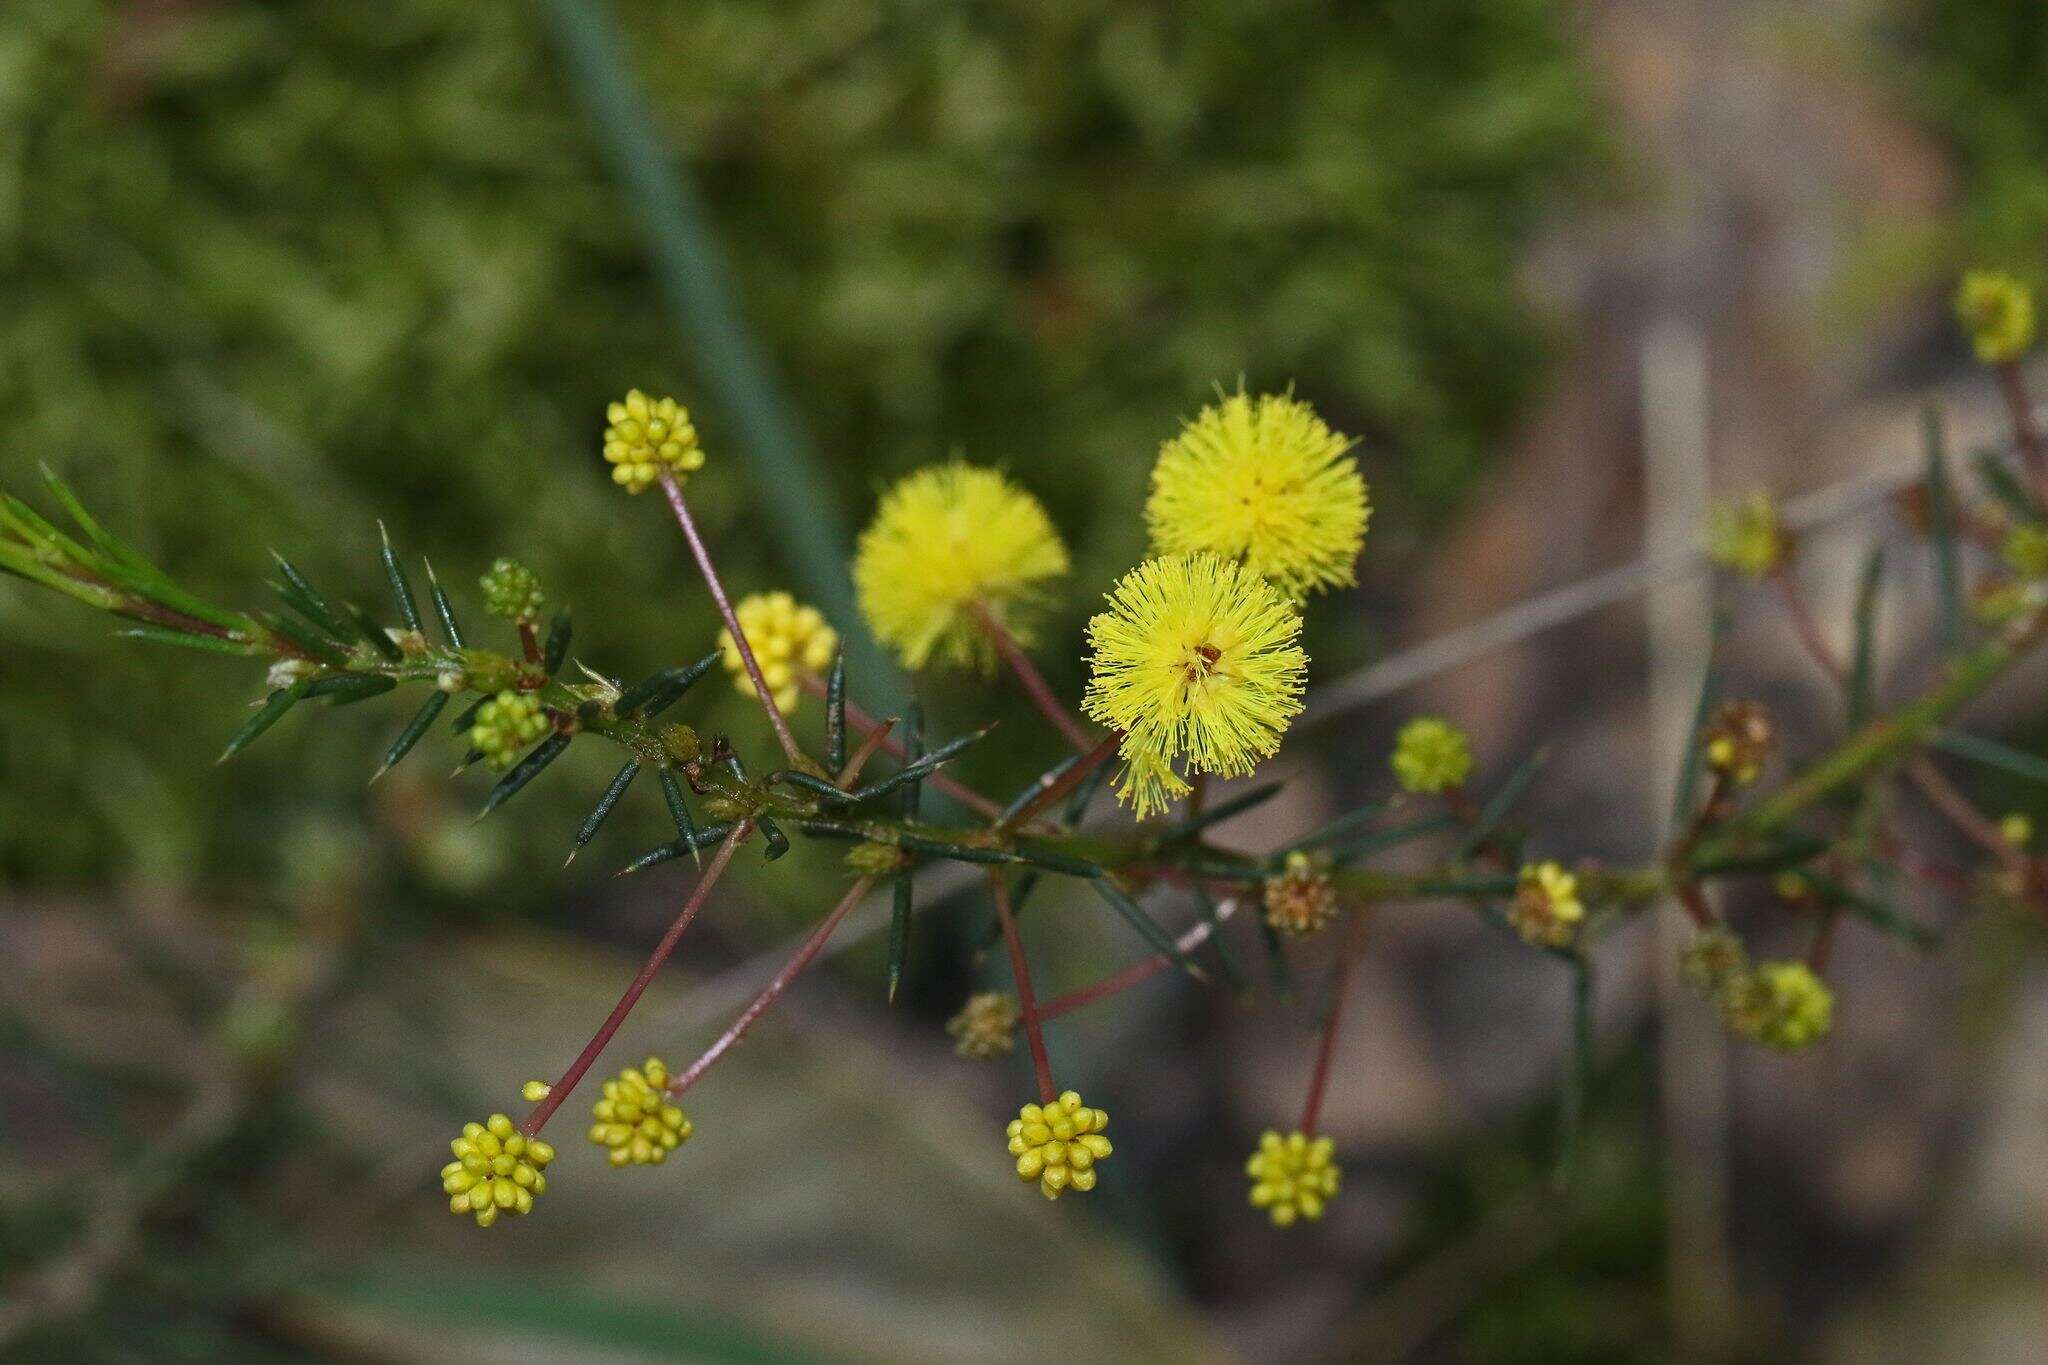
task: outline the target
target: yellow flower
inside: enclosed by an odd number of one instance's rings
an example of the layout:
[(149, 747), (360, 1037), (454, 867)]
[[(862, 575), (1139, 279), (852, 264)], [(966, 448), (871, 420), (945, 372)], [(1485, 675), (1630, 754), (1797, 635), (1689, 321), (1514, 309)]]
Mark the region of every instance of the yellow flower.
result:
[(1509, 910), (1510, 924), (1522, 938), (1535, 946), (1559, 948), (1570, 944), (1584, 916), (1584, 907), (1578, 897), (1577, 878), (1552, 861), (1523, 866), (1519, 884)]
[(1774, 728), (1768, 711), (1755, 701), (1737, 700), (1724, 703), (1700, 735), (1706, 767), (1738, 785), (1746, 785), (1757, 780), (1775, 744)]
[(1758, 489), (1739, 502), (1717, 504), (1710, 514), (1706, 540), (1706, 553), (1713, 563), (1740, 573), (1753, 580), (1765, 579), (1784, 562), (1791, 544), (1782, 527), (1778, 507), (1769, 494)]
[(1101, 725), (1125, 732), (1119, 751), (1128, 766), (1118, 793), (1142, 817), (1160, 809), (1181, 781), (1171, 770), (1176, 761), (1195, 771), (1241, 776), (1276, 751), (1286, 726), (1298, 712), (1307, 659), (1298, 643), (1301, 615), (1277, 588), (1242, 566), (1208, 553), (1150, 559), (1125, 576), (1108, 597), (1110, 608), (1090, 620), (1091, 674), (1082, 706)]
[(1337, 897), (1329, 875), (1305, 853), (1295, 852), (1288, 855), (1284, 872), (1267, 880), (1264, 886), (1265, 921), (1274, 931), (1289, 937), (1306, 937), (1322, 931), (1337, 914)]
[(505, 690), (480, 706), (469, 734), (470, 745), (483, 754), (486, 762), (494, 769), (503, 770), (512, 766), (522, 748), (544, 736), (551, 727), (535, 695)]
[(1462, 730), (1437, 717), (1419, 717), (1406, 724), (1397, 737), (1391, 765), (1401, 787), (1409, 792), (1421, 794), (1437, 793), (1463, 786), (1470, 774), (1473, 762), (1468, 739)]
[(2020, 812), (2011, 812), (2002, 817), (1998, 826), (2001, 838), (2013, 847), (2023, 849), (2032, 841), (2033, 825), (2030, 815)]
[[(735, 614), (750, 645), (778, 709), (786, 715), (794, 711), (800, 698), (800, 679), (803, 673), (817, 675), (830, 666), (838, 646), (838, 636), (814, 607), (799, 605), (787, 591), (750, 595), (735, 605)], [(755, 690), (730, 630), (721, 630), (718, 639), (725, 667), (740, 692), (751, 699)]]
[(1332, 431), (1309, 406), (1286, 395), (1248, 396), (1242, 391), (1206, 408), (1174, 438), (1162, 444), (1145, 513), (1155, 554), (1214, 553), (1243, 563), (1299, 603), (1310, 592), (1355, 583), (1354, 564), (1366, 532), (1369, 510), (1366, 485), (1348, 452), (1353, 441)]
[(1087, 1192), (1096, 1186), (1096, 1163), (1112, 1154), (1112, 1145), (1101, 1133), (1108, 1121), (1106, 1111), (1084, 1107), (1078, 1092), (1067, 1091), (1050, 1105), (1026, 1104), (1007, 1128), (1008, 1150), (1016, 1158), (1015, 1169), (1021, 1181), (1036, 1181), (1045, 1197), (1054, 1200), (1067, 1189)]
[(1042, 582), (1068, 572), (1067, 551), (1040, 502), (996, 471), (956, 462), (921, 469), (884, 493), (874, 519), (860, 536), (852, 572), (861, 609), (878, 639), (893, 648), (910, 670), (921, 669), (934, 657), (959, 666), (993, 667), (995, 652), (975, 613), (985, 612), (1022, 642), (1029, 637), (1016, 617), (1038, 599)]
[(1300, 1219), (1317, 1220), (1339, 1189), (1340, 1168), (1333, 1158), (1333, 1141), (1326, 1137), (1310, 1138), (1300, 1130), (1283, 1135), (1271, 1129), (1261, 1136), (1259, 1147), (1248, 1160), (1245, 1171), (1251, 1177), (1250, 1204), (1267, 1210), (1273, 1224), (1284, 1228)]
[(594, 1124), (587, 1133), (591, 1143), (608, 1148), (608, 1161), (617, 1168), (630, 1164), (660, 1164), (670, 1151), (693, 1136), (694, 1126), (680, 1108), (668, 1102), (664, 1092), (670, 1078), (664, 1063), (657, 1057), (648, 1057), (641, 1068), (627, 1068), (616, 1078), (603, 1083), (602, 1098), (593, 1105)]
[(1732, 1030), (1750, 1040), (1781, 1051), (1797, 1051), (1820, 1041), (1831, 1031), (1833, 996), (1828, 986), (1801, 961), (1762, 962), (1753, 973), (1729, 983), (1722, 996), (1723, 1015)]
[(2036, 323), (2032, 290), (2013, 276), (2001, 271), (1971, 270), (1964, 274), (1955, 301), (1956, 314), (1971, 339), (1977, 358), (1986, 365), (2014, 361), (2031, 347), (2035, 337)]
[(961, 1010), (947, 1023), (947, 1033), (955, 1039), (955, 1051), (959, 1056), (981, 1060), (990, 1060), (1006, 1056), (1013, 1050), (1016, 1030), (1020, 1017), (1019, 1007), (1013, 996), (1000, 992), (982, 992), (971, 996)]
[(555, 1157), (551, 1144), (520, 1134), (508, 1116), (494, 1113), (485, 1124), (469, 1123), (450, 1145), (455, 1159), (441, 1168), (442, 1188), (450, 1197), (450, 1210), (456, 1214), (473, 1214), (478, 1226), (490, 1227), (501, 1214), (523, 1215), (530, 1211), (535, 1197), (547, 1188), (543, 1170)]
[(665, 471), (679, 478), (702, 467), (706, 460), (688, 412), (672, 398), (654, 399), (634, 388), (622, 401), (609, 404), (603, 442), (603, 458), (613, 466), (612, 479), (632, 494), (645, 490)]

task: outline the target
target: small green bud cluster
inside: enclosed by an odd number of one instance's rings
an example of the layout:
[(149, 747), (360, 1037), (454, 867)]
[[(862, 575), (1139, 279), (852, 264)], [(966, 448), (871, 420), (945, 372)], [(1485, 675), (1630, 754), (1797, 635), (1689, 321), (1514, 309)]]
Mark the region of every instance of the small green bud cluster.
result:
[(500, 557), (480, 579), (486, 611), (492, 616), (507, 620), (530, 621), (538, 619), (545, 604), (545, 597), (534, 572), (516, 559)]
[(538, 698), (506, 689), (483, 704), (469, 733), (470, 743), (493, 769), (502, 770), (512, 767), (522, 749), (546, 735), (550, 727)]

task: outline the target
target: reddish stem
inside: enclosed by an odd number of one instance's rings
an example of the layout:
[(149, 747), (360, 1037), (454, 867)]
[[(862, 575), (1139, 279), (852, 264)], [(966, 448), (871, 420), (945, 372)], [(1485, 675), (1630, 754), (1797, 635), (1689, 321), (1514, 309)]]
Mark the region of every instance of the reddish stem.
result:
[(530, 1136), (538, 1133), (552, 1115), (567, 1098), (611, 1040), (668, 957), (721, 876), (740, 843), (752, 832), (752, 822), (742, 821), (726, 837), (671, 925), (600, 1028), (558, 1081), (520, 1124), (520, 1131)]
[(1122, 737), (1118, 732), (1111, 732), (1023, 806), (1005, 823), (1005, 827), (1015, 828), (1027, 825), (1042, 812), (1074, 790), (1083, 780), (1114, 753)]
[(1828, 963), (1843, 911), (1838, 906), (1829, 908), (1825, 913), (1819, 929), (1807, 955), (1807, 967), (1817, 975), (1824, 973)]
[[(1115, 995), (1156, 975), (1174, 964), (1174, 959), (1163, 953), (1147, 957), (1102, 980), (1059, 997), (1037, 1009), (1038, 1018), (1043, 1021), (1074, 1011)], [(1176, 947), (1182, 955), (1192, 952), (1210, 937), (1213, 928), (1211, 920), (1203, 920), (1194, 925), (1177, 940)], [(1240, 903), (1236, 898), (1227, 898), (1218, 905), (1214, 923), (1219, 924), (1235, 913)]]
[(873, 886), (873, 879), (864, 877), (853, 883), (842, 898), (790, 960), (763, 989), (716, 1041), (682, 1073), (670, 1082), (667, 1092), (670, 1097), (680, 1097), (716, 1065), (746, 1034), (761, 1015), (767, 1011), (817, 955), (842, 922)]
[[(884, 749), (891, 743), (890, 734), (897, 721), (892, 718), (885, 721), (879, 722), (850, 757), (845, 767), (836, 777), (837, 786), (848, 787), (854, 783), (874, 754)], [(907, 752), (899, 742), (895, 747), (898, 754)]]
[(1301, 1132), (1312, 1138), (1316, 1132), (1328, 1084), (1342, 1012), (1342, 1008), (1364, 921), (1362, 916), (1353, 911), (1336, 964), (1330, 1003), (1323, 1026), (1315, 1065), (1302, 1117)]
[(1007, 882), (1000, 875), (991, 874), (989, 881), (1001, 928), (1009, 953), (1025, 1032), (1043, 1105), (1057, 1100), (1057, 1093), (1043, 1039), (1041, 1014), (1036, 1001), (1025, 953), (1010, 906)]
[(2016, 359), (1999, 363), (1995, 370), (2012, 419), (2016, 443), (2026, 466), (2031, 486), (2037, 499), (2048, 503), (2048, 451), (2034, 422), (2032, 408), (2027, 394), (2023, 372)]
[(1906, 774), (1922, 795), (1970, 840), (2012, 872), (2024, 878), (2028, 871), (2028, 861), (2023, 852), (2005, 839), (1999, 829), (1923, 754), (1907, 764)]
[(976, 602), (969, 608), (979, 626), (992, 642), (999, 655), (1017, 678), (1039, 710), (1077, 752), (1087, 753), (1094, 742), (1088, 731), (1066, 708), (1011, 634), (985, 605)]
[(704, 578), (718, 611), (734, 641), (759, 701), (784, 752), (794, 767), (808, 771), (810, 766), (768, 688), (750, 642), (741, 627), (706, 547), (690, 513), (680, 485), (672, 473), (664, 471), (660, 478), (664, 493)]
[(521, 618), (516, 624), (524, 658), (528, 664), (539, 664), (544, 659), (533, 621)]
[(1848, 676), (1846, 669), (1827, 642), (1803, 590), (1791, 573), (1782, 566), (1773, 573), (1780, 587), (1795, 629), (1807, 651), (1822, 668), (1838, 683), (1846, 683)]

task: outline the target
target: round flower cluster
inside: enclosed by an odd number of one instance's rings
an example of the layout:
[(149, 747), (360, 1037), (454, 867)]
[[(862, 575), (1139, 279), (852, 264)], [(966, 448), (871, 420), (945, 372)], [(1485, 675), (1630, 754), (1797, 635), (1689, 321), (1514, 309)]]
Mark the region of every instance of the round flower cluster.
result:
[(1767, 710), (1756, 701), (1736, 700), (1723, 703), (1700, 736), (1707, 769), (1740, 786), (1756, 781), (1775, 744), (1774, 726)]
[(1163, 810), (1188, 789), (1172, 765), (1182, 763), (1191, 771), (1241, 777), (1276, 751), (1287, 724), (1300, 710), (1307, 658), (1298, 643), (1302, 617), (1273, 585), (1236, 562), (1204, 552), (1148, 560), (1123, 578), (1109, 595), (1109, 608), (1090, 620), (1091, 675), (1081, 706), (1090, 719), (1125, 734), (1118, 749), (1127, 766), (1118, 794), (1141, 818)]
[(962, 1057), (980, 1060), (991, 1060), (1009, 1055), (1014, 1048), (1015, 1034), (1021, 1016), (1017, 1001), (1005, 992), (980, 992), (970, 997), (962, 1008), (946, 1025), (947, 1033), (954, 1038), (955, 1052)]
[(695, 1128), (680, 1108), (668, 1102), (664, 1092), (670, 1078), (664, 1063), (657, 1057), (648, 1057), (641, 1068), (626, 1068), (617, 1078), (604, 1082), (601, 1098), (593, 1106), (594, 1123), (587, 1133), (591, 1143), (607, 1148), (611, 1165), (621, 1167), (630, 1164), (658, 1164), (666, 1160), (667, 1153), (691, 1137)]
[(480, 579), (486, 612), (496, 618), (533, 621), (541, 614), (545, 599), (537, 578), (531, 569), (515, 559), (500, 557)]
[(1565, 872), (1554, 860), (1523, 866), (1519, 883), (1509, 909), (1509, 923), (1521, 937), (1534, 946), (1561, 948), (1571, 943), (1585, 914), (1578, 892), (1577, 877)]
[(1824, 1039), (1832, 1028), (1833, 995), (1827, 985), (1802, 961), (1778, 961), (1760, 963), (1755, 970), (1731, 981), (1721, 995), (1723, 1015), (1734, 1033), (1779, 1051), (1797, 1051)]
[(1972, 270), (1964, 274), (1955, 301), (1955, 310), (1979, 360), (1987, 365), (2015, 361), (2028, 350), (2035, 339), (2036, 321), (2032, 291), (2015, 277), (2002, 271)]
[(2031, 843), (2033, 836), (2033, 822), (2030, 816), (2023, 812), (2011, 812), (2001, 817), (1998, 827), (2001, 838), (2014, 848), (2024, 849)]
[(2011, 572), (2024, 579), (2037, 579), (2048, 578), (2048, 526), (2028, 523), (2012, 527), (2006, 534), (2001, 545), (2001, 557)]
[(1398, 734), (1390, 764), (1401, 787), (1411, 793), (1432, 794), (1463, 787), (1474, 765), (1468, 739), (1463, 731), (1439, 717), (1419, 717), (1408, 722)]
[(1046, 1198), (1055, 1199), (1068, 1189), (1087, 1192), (1096, 1186), (1096, 1163), (1112, 1154), (1110, 1141), (1100, 1134), (1109, 1120), (1105, 1110), (1086, 1108), (1077, 1092), (1067, 1091), (1049, 1105), (1025, 1104), (1007, 1127), (1008, 1149), (1016, 1158), (1015, 1169), (1021, 1181), (1036, 1181)]
[(555, 1157), (551, 1144), (521, 1134), (506, 1114), (492, 1114), (485, 1124), (468, 1123), (450, 1145), (455, 1159), (441, 1168), (442, 1188), (450, 1197), (450, 1210), (456, 1214), (472, 1214), (478, 1226), (490, 1227), (501, 1214), (524, 1215), (530, 1211), (535, 1197), (547, 1188), (543, 1170)]
[(861, 609), (878, 639), (893, 649), (909, 670), (921, 669), (934, 658), (959, 666), (992, 669), (996, 654), (981, 614), (1021, 641), (1029, 641), (1019, 617), (1038, 601), (1041, 583), (1068, 572), (1068, 552), (1040, 501), (995, 470), (956, 462), (918, 470), (885, 492), (874, 518), (860, 536), (852, 572)]
[(1285, 1135), (1270, 1130), (1262, 1135), (1259, 1146), (1246, 1163), (1246, 1171), (1252, 1182), (1249, 1198), (1251, 1205), (1265, 1209), (1275, 1226), (1288, 1227), (1300, 1219), (1317, 1220), (1338, 1190), (1341, 1170), (1333, 1158), (1334, 1143), (1327, 1137), (1311, 1138), (1299, 1130)]
[(1718, 504), (1709, 515), (1705, 552), (1712, 562), (1754, 580), (1763, 580), (1779, 568), (1790, 555), (1791, 542), (1782, 525), (1778, 506), (1768, 493), (1758, 490), (1739, 502)]
[(1264, 915), (1266, 923), (1276, 932), (1289, 937), (1308, 937), (1323, 930), (1337, 914), (1337, 894), (1328, 873), (1306, 853), (1289, 853), (1283, 873), (1266, 880), (1264, 887)]
[(1367, 488), (1349, 451), (1354, 441), (1331, 430), (1310, 406), (1286, 394), (1251, 397), (1241, 391), (1207, 407), (1175, 437), (1164, 443), (1152, 473), (1152, 492), (1145, 510), (1155, 555), (1209, 552), (1239, 562), (1299, 603), (1311, 592), (1352, 585), (1369, 515)]
[(612, 466), (612, 480), (633, 494), (644, 490), (665, 473), (679, 478), (702, 467), (706, 460), (687, 410), (671, 398), (654, 399), (634, 388), (620, 401), (608, 405), (602, 457)]
[[(799, 704), (801, 676), (806, 672), (814, 676), (829, 668), (838, 649), (839, 637), (815, 608), (798, 604), (789, 592), (779, 591), (743, 597), (734, 611), (778, 709), (787, 715)], [(730, 629), (721, 631), (718, 638), (724, 665), (741, 694), (751, 698), (756, 693)]]
[(469, 733), (470, 744), (492, 768), (502, 771), (513, 766), (520, 750), (543, 737), (551, 728), (538, 697), (506, 689), (481, 705)]

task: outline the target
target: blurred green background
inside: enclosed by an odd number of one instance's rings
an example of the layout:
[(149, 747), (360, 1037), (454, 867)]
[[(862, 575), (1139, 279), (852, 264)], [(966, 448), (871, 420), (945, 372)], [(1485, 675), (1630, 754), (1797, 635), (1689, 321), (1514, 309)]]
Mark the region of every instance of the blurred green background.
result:
[[(1141, 552), (1138, 509), (1153, 451), (1220, 385), (1292, 386), (1363, 445), (1376, 508), (1363, 589), (1311, 618), (1311, 651), (1330, 676), (1380, 655), (1450, 533), (1585, 338), (1554, 264), (1668, 188), (1668, 170), (1613, 108), (1614, 26), (1564, 0), (775, 2), (43, 0), (0, 7), (0, 476), (27, 495), (39, 460), (194, 589), (253, 605), (274, 546), (341, 594), (376, 601), (375, 519), (475, 607), (474, 577), (497, 553), (519, 554), (577, 618), (577, 655), (626, 677), (701, 654), (715, 627), (684, 550), (652, 500), (617, 496), (595, 454), (603, 404), (630, 385), (678, 394), (695, 412), (713, 463), (691, 488), (732, 586), (830, 593), (817, 578), (888, 479), (949, 453), (1002, 464), (1047, 502), (1075, 550), (1075, 575), (1045, 640), (1073, 641), (1096, 593)], [(426, 1179), (448, 1130), (569, 1056), (659, 924), (675, 885), (610, 884), (603, 873), (659, 838), (662, 815), (643, 790), (573, 870), (556, 869), (608, 766), (582, 753), (489, 823), (470, 824), (479, 779), (442, 780), (456, 749), (439, 738), (366, 795), (396, 705), (296, 716), (227, 768), (211, 763), (261, 682), (246, 666), (113, 641), (104, 620), (10, 580), (0, 584), (0, 864), (15, 986), (2, 993), (0, 1292), (59, 1266), (76, 1296), (0, 1311), (23, 1359), (447, 1358), (447, 1334), (525, 1358), (1015, 1358), (1079, 1342), (1121, 1359), (1281, 1352), (1377, 1359), (1379, 1290), (1484, 1236), (1554, 1246), (1495, 1273), (1479, 1306), (1426, 1319), (1414, 1346), (1447, 1359), (1645, 1359), (1664, 1354), (1663, 1253), (1641, 1059), (1614, 1064), (1587, 1181), (1560, 1227), (1535, 1232), (1550, 1097), (1522, 1093), (1502, 1118), (1369, 1156), (1351, 1176), (1385, 1223), (1283, 1244), (1242, 1218), (1234, 1162), (1265, 1119), (1202, 1089), (1232, 1062), (1230, 1008), (1157, 999), (1067, 1035), (1075, 1070), (1136, 1085), (1162, 1044), (1181, 1095), (1130, 1104), (1132, 1184), (1074, 1216), (1027, 1207), (982, 1150), (1021, 1073), (991, 1079), (949, 1059), (938, 1025), (986, 970), (954, 915), (921, 936), (908, 1004), (878, 1022), (872, 947), (742, 1065), (680, 1168), (577, 1180), (510, 1236), (449, 1226)], [(2048, 22), (2036, 6), (1918, 0), (1860, 10), (1843, 54), (1953, 176), (1939, 209), (1897, 231), (1878, 223), (1840, 272), (1888, 275), (1873, 312), (1980, 254), (2048, 273)], [(733, 1008), (716, 990), (829, 894), (831, 857), (804, 854), (757, 876), (621, 1048), (641, 1052)], [(606, 101), (637, 91), (662, 164), (703, 200), (702, 236), (651, 231)], [(965, 773), (994, 789), (1028, 780), (1047, 756), (1021, 725), (972, 755)], [(1081, 929), (1048, 956), (1077, 981), (1129, 956), (1114, 930)], [(663, 260), (731, 295), (744, 336), (664, 294)], [(723, 686), (692, 698), (693, 719), (761, 747), (760, 722)], [(944, 733), (987, 718), (977, 683), (936, 678), (926, 696)], [(781, 433), (731, 381), (733, 345), (763, 358)], [(1325, 784), (1346, 787), (1379, 720), (1330, 742)], [(1079, 683), (1073, 650), (1046, 649), (1055, 685)], [(793, 455), (816, 463), (805, 484), (763, 477)], [(615, 22), (622, 67), (586, 60)]]

